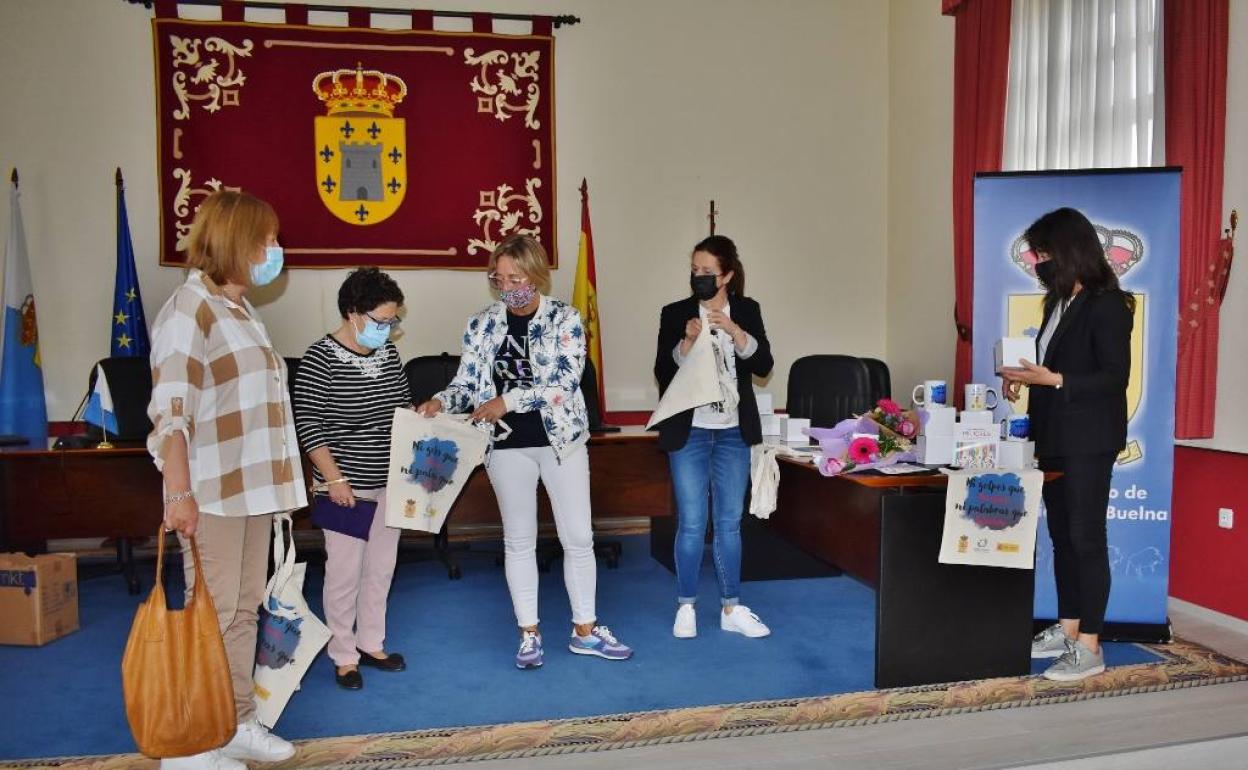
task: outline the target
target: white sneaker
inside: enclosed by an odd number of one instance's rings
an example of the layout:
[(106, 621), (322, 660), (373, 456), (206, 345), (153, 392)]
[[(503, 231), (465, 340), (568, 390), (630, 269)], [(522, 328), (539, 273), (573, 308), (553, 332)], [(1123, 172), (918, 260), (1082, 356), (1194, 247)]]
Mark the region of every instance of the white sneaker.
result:
[(236, 735), (222, 750), (226, 757), (241, 760), (250, 760), (273, 762), (289, 759), (295, 755), (296, 749), (293, 744), (275, 735), (253, 718), (238, 725)]
[(760, 621), (757, 615), (752, 612), (745, 605), (734, 605), (729, 613), (720, 612), (720, 622), (722, 630), (739, 633), (751, 638), (767, 637), (770, 633), (770, 629)]
[(697, 636), (696, 619), (696, 613), (692, 604), (681, 604), (676, 615), (673, 627), (673, 635), (677, 638), (693, 638)]
[(234, 759), (224, 756), (221, 749), (216, 749), (211, 751), (185, 757), (165, 758), (160, 761), (160, 770), (247, 770), (247, 766), (243, 763)]

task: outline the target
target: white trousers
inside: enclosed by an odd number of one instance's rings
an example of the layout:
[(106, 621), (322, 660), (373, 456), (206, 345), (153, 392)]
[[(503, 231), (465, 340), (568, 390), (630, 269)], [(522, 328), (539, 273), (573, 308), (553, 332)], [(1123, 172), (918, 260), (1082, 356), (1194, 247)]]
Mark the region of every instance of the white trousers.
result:
[(505, 573), (518, 625), (526, 628), (538, 624), (537, 511), (537, 485), (540, 478), (550, 499), (558, 536), (563, 549), (564, 579), (571, 606), (573, 624), (583, 624), (595, 622), (596, 563), (593, 548), (587, 448), (583, 445), (560, 462), (551, 447), (496, 450), (492, 453), (487, 470), (499, 504), (504, 533)]
[(323, 595), (326, 624), (332, 633), (327, 653), (337, 666), (357, 665), (359, 658), (357, 648), (369, 652), (383, 651), (386, 632), (387, 600), (395, 567), (401, 530), (385, 526), (385, 489), (354, 491), (357, 500), (377, 500), (377, 505), (367, 541), (328, 530), (324, 534), (327, 555)]

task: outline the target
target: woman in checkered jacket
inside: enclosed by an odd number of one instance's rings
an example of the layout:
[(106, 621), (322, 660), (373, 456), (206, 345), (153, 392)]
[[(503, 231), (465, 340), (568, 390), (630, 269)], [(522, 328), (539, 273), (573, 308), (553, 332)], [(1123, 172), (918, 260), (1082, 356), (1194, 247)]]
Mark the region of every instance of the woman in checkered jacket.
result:
[(293, 757), (295, 746), (269, 732), (255, 718), (252, 681), (256, 655), (257, 611), (264, 595), (273, 514), (304, 507), (307, 503), (283, 360), (275, 351), (264, 326), (245, 294), (253, 287), (269, 283), (281, 272), (283, 255), (277, 243), (278, 219), (269, 204), (243, 192), (221, 191), (207, 197), (198, 210), (189, 237), (189, 275), (161, 309), (153, 327), (151, 361), (154, 387), (148, 413), (154, 427), (146, 444), (164, 478), (164, 519), (166, 528), (178, 531), (182, 543), (188, 595), (195, 576), (188, 538), (196, 535), (206, 585), (217, 611), (233, 684), (238, 730), (228, 745), (199, 755), (161, 760), (162, 770), (245, 770), (244, 760), (277, 761)]

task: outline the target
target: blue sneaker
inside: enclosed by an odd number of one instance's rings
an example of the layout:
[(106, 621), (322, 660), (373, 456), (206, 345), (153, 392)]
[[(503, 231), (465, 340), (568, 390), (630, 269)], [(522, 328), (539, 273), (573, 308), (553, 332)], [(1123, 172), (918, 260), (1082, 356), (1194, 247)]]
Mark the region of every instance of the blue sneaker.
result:
[(574, 632), (571, 636), (569, 643), (569, 650), (577, 654), (598, 656), (610, 660), (626, 660), (632, 656), (633, 650), (617, 640), (606, 626), (597, 625), (593, 627), (589, 637), (583, 638)]
[(518, 669), (534, 669), (543, 666), (543, 650), (541, 637), (537, 632), (525, 631), (522, 635), (521, 643), (515, 658), (515, 663)]

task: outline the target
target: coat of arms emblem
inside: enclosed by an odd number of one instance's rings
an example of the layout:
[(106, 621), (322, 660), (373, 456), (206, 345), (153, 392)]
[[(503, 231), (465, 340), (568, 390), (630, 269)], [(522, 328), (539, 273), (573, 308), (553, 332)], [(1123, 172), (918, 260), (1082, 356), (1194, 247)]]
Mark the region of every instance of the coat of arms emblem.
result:
[(395, 110), (407, 94), (406, 84), (398, 77), (374, 70), (365, 70), (361, 63), (355, 68), (321, 73), (313, 81), (313, 91), (326, 107), (326, 115), (315, 117), (315, 157), (318, 192), (326, 208), (343, 221), (360, 227), (381, 223), (395, 213), (404, 200), (407, 184), (405, 119), (394, 117)]

